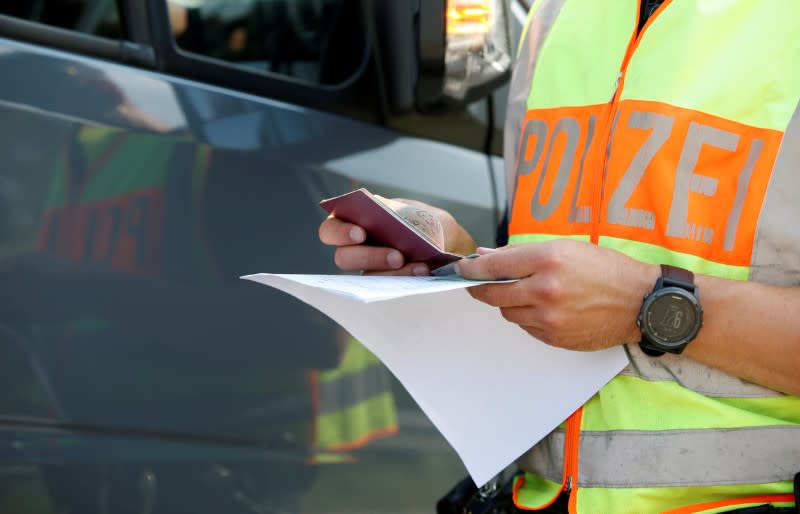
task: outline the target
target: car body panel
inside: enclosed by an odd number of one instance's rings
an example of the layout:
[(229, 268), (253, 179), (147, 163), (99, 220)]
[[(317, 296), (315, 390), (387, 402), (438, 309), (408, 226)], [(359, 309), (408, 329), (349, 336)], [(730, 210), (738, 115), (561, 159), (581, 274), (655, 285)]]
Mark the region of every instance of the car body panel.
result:
[[(316, 464), (323, 451), (309, 443), (315, 423), (307, 371), (336, 369), (344, 335), (315, 310), (276, 292), (237, 279), (254, 272), (335, 273), (331, 250), (317, 242), (317, 226), (324, 216), (317, 201), (362, 186), (382, 195), (419, 197), (460, 214), (487, 245), (492, 243), (494, 216), (485, 154), (404, 135), (359, 121), (113, 63), (2, 39), (0, 57), (7, 80), (0, 87), (0, 152), (5, 156), (0, 181), (0, 202), (3, 212), (0, 235), (0, 320), (4, 381), (8, 385), (0, 414), (0, 479), (7, 491), (34, 490), (43, 513), (85, 508), (98, 512), (332, 512), (371, 511), (425, 511), (464, 471), (459, 459), (397, 383), (392, 386), (399, 417), (399, 432), (356, 451), (335, 452), (334, 464)], [(100, 162), (85, 140), (124, 138), (128, 157)], [(120, 184), (148, 179), (162, 184), (163, 196), (137, 196), (142, 190)], [(114, 191), (94, 200), (81, 200), (95, 181)], [(69, 194), (65, 181), (85, 188)], [(3, 498), (15, 508), (23, 499)], [(69, 180), (66, 170), (84, 169)], [(198, 155), (207, 158), (201, 171)]]

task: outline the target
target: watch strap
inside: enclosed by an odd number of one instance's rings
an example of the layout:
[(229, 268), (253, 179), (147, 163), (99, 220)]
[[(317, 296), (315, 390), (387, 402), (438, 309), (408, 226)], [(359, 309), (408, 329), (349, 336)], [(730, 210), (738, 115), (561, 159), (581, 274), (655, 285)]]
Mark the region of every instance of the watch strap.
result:
[(658, 357), (663, 356), (666, 352), (659, 350), (657, 350), (648, 346), (644, 339), (640, 341), (639, 345), (642, 352), (649, 356), (654, 357)]
[(661, 267), (662, 274), (659, 283), (657, 283), (656, 289), (663, 287), (680, 287), (689, 291), (694, 294), (696, 293), (696, 288), (694, 282), (694, 275), (691, 271), (671, 265), (662, 264)]
[(661, 264), (662, 277), (667, 279), (689, 283), (694, 283), (694, 274), (689, 270), (665, 264)]

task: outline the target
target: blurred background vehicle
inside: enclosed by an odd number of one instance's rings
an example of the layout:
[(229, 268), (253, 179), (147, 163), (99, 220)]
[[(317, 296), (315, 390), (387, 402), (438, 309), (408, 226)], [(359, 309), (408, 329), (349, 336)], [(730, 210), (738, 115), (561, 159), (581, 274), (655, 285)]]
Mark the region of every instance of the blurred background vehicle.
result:
[(382, 364), (331, 321), (286, 295), (237, 279), (255, 272), (335, 273), (330, 251), (318, 242), (316, 229), (324, 214), (317, 201), (362, 186), (384, 196), (411, 196), (454, 212), (483, 245), (492, 245), (504, 209), (501, 130), (506, 80), (528, 5), (520, 0), (35, 0), (0, 4), (0, 356), (0, 513), (240, 513), (433, 512), (436, 500), (466, 473), (457, 456)]

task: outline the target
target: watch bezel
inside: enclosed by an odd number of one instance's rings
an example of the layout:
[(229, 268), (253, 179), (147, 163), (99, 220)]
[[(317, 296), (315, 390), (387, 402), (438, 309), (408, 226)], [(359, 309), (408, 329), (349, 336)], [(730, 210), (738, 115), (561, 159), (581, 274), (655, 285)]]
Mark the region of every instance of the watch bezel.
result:
[[(676, 354), (680, 354), (683, 350), (697, 335), (703, 323), (703, 310), (696, 295), (682, 287), (668, 286), (655, 290), (646, 296), (642, 305), (637, 322), (642, 334), (642, 343), (655, 350)], [(666, 295), (678, 295), (687, 301), (694, 312), (696, 321), (688, 334), (678, 339), (668, 339), (658, 336), (647, 321), (649, 311), (654, 303)]]

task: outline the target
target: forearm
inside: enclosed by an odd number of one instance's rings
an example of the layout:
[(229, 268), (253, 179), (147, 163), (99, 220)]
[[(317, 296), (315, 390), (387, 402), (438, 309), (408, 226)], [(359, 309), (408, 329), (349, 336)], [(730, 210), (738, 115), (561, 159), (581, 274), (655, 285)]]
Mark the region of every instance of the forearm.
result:
[(683, 355), (746, 380), (789, 394), (800, 394), (800, 314), (800, 287), (779, 287), (756, 283), (726, 280), (705, 276), (696, 276), (696, 282), (699, 287), (700, 299), (704, 309), (704, 324), (696, 340), (689, 345)]

